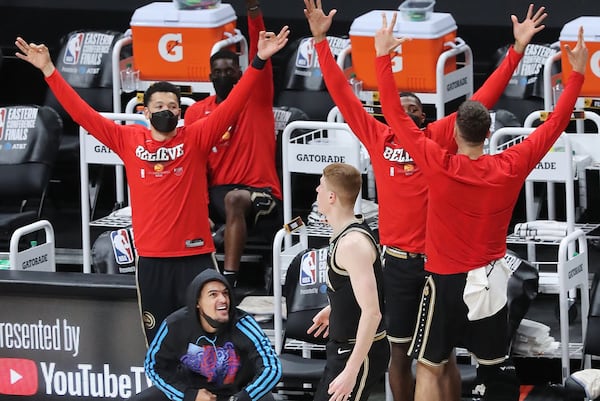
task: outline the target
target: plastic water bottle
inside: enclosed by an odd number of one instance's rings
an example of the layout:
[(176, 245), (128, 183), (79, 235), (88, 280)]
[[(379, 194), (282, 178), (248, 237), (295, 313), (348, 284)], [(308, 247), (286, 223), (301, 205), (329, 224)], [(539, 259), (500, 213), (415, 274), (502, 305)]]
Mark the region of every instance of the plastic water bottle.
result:
[(357, 78), (355, 74), (352, 74), (349, 79), (349, 81), (348, 81), (351, 86), (353, 90), (353, 91), (357, 97), (360, 97), (360, 93), (362, 90), (362, 81), (358, 79)]
[(555, 84), (552, 88), (553, 101), (554, 107), (557, 103), (559, 98), (562, 93), (564, 88), (561, 79), (558, 79)]
[(124, 70), (120, 71), (121, 84), (123, 92), (132, 92), (137, 90), (137, 86), (139, 79), (139, 71), (132, 70), (132, 66), (129, 62)]

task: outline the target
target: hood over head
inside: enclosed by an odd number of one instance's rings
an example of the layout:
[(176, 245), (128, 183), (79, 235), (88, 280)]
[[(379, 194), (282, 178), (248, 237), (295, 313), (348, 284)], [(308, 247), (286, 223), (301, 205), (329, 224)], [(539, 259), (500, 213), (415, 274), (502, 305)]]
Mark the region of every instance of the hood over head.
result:
[(229, 292), (229, 324), (233, 324), (235, 313), (235, 303), (233, 297), (234, 296), (233, 291), (228, 281), (224, 276), (214, 269), (208, 268), (196, 276), (188, 286), (186, 298), (187, 300), (186, 304), (189, 310), (194, 312), (193, 314), (199, 323), (199, 320), (196, 305), (202, 288), (207, 282), (218, 281), (225, 285)]

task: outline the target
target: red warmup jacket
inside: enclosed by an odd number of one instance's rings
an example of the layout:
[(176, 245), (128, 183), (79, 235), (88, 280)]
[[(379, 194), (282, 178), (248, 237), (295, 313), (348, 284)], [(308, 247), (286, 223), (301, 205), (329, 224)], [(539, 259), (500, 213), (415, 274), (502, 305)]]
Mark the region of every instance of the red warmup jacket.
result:
[[(362, 104), (354, 94), (344, 74), (335, 61), (326, 40), (315, 44), (324, 79), (329, 92), (344, 118), (354, 133), (367, 149), (374, 169), (379, 205), (379, 231), (381, 245), (393, 246), (410, 252), (425, 253), (425, 233), (428, 197), (426, 180), (421, 169), (405, 146), (405, 141), (397, 137), (389, 126), (380, 122), (364, 110)], [(511, 48), (507, 56), (496, 70), (473, 96), (472, 99), (480, 101), (487, 107), (492, 107), (502, 94), (522, 56)], [(455, 153), (457, 148), (454, 138), (455, 113), (427, 125), (421, 134), (437, 142), (450, 153)]]
[[(240, 113), (235, 122), (224, 130), (221, 140), (214, 148), (208, 159), (208, 187), (231, 184), (238, 184), (261, 188), (270, 188), (274, 196), (281, 200), (282, 198), (280, 183), (275, 164), (276, 142), (273, 109), (273, 92), (272, 65), (270, 59), (265, 66), (266, 73), (262, 74), (258, 80), (255, 91), (247, 98), (246, 105)], [(220, 104), (216, 104), (216, 96), (213, 95), (195, 103), (186, 110), (185, 119), (186, 125), (203, 118), (215, 111)], [(257, 47), (259, 32), (265, 29), (262, 15), (255, 18), (248, 18), (250, 43), (249, 58), (253, 58), (257, 52)]]
[[(222, 134), (232, 123), (241, 110), (256, 84), (265, 73), (250, 66), (224, 104), (207, 118), (190, 125), (178, 128), (175, 136), (164, 142), (154, 140), (149, 129), (141, 125), (119, 125), (103, 117), (86, 103), (65, 81), (57, 71), (45, 79), (56, 97), (75, 122), (81, 126), (116, 153), (124, 163), (131, 196), (132, 222), (138, 255), (148, 257), (174, 257), (209, 253), (215, 250), (208, 221), (206, 170), (207, 158), (212, 148), (220, 139)], [(195, 241), (195, 246), (190, 246), (190, 241)]]
[(482, 155), (474, 161), (464, 154), (451, 154), (436, 143), (423, 135), (403, 109), (394, 87), (390, 56), (382, 56), (375, 59), (383, 111), (398, 140), (403, 142), (405, 147), (421, 168), (429, 186), (429, 199), (426, 238), (426, 270), (440, 274), (451, 274), (470, 271), (505, 256), (507, 230), (518, 195), (526, 177), (547, 152), (567, 126), (577, 97), (583, 83), (583, 74), (573, 73), (551, 117), (522, 142), (496, 155)]

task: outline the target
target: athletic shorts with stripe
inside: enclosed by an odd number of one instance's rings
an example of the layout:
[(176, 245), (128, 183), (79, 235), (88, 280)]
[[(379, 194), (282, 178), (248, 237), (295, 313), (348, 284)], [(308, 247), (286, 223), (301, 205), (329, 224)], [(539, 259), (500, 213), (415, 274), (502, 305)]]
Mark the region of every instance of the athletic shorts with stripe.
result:
[(224, 224), (226, 220), (225, 203), (224, 198), (230, 191), (237, 190), (245, 190), (250, 192), (252, 201), (252, 210), (246, 217), (246, 222), (249, 228), (255, 228), (257, 233), (264, 232), (270, 233), (275, 231), (281, 227), (283, 218), (282, 215), (282, 202), (271, 194), (271, 188), (257, 188), (244, 185), (232, 184), (228, 185), (222, 185), (209, 188), (209, 211), (211, 219), (218, 224)]
[(383, 270), (385, 302), (385, 315), (386, 329), (389, 341), (395, 343), (410, 343), (415, 330), (415, 326), (425, 280), (427, 274), (424, 269), (424, 259), (420, 257), (414, 257), (402, 258), (394, 256), (392, 252), (384, 252), (384, 265)]
[[(385, 331), (375, 338), (367, 355), (358, 373), (355, 386), (352, 391), (348, 401), (366, 401), (373, 390), (381, 381), (388, 367), (390, 355), (390, 343), (386, 340)], [(330, 383), (342, 372), (353, 349), (354, 344), (346, 342), (338, 342), (331, 340), (326, 344), (326, 366), (314, 397), (314, 401), (328, 401), (331, 396), (327, 393)]]
[(463, 295), (467, 273), (459, 273), (447, 275), (431, 274), (426, 281), (420, 306), (418, 322), (409, 353), (421, 363), (432, 365), (438, 365), (447, 361), (454, 347), (461, 347), (467, 349), (480, 364), (487, 365), (499, 364), (505, 360), (508, 350), (508, 318), (506, 305), (493, 316), (475, 321), (468, 320), (467, 315), (468, 309), (463, 300)]
[(136, 273), (136, 279), (138, 290), (138, 300), (147, 343), (150, 344), (163, 319), (174, 311), (187, 304), (186, 295), (186, 290), (190, 282), (199, 274), (207, 268), (217, 269), (216, 257), (212, 253), (189, 256), (160, 258), (152, 257), (139, 257)]

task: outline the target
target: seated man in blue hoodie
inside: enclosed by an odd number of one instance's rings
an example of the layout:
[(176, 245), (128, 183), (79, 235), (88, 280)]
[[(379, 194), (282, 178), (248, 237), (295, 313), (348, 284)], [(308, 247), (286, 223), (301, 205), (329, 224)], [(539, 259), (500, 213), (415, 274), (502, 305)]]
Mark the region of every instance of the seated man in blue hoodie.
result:
[(129, 399), (133, 400), (218, 401), (265, 401), (273, 399), (271, 392), (281, 377), (281, 364), (268, 338), (252, 316), (234, 307), (231, 298), (231, 288), (224, 276), (212, 269), (208, 269), (197, 275), (187, 289), (187, 305), (171, 314), (162, 322), (147, 352), (145, 363), (146, 374), (154, 385)]

